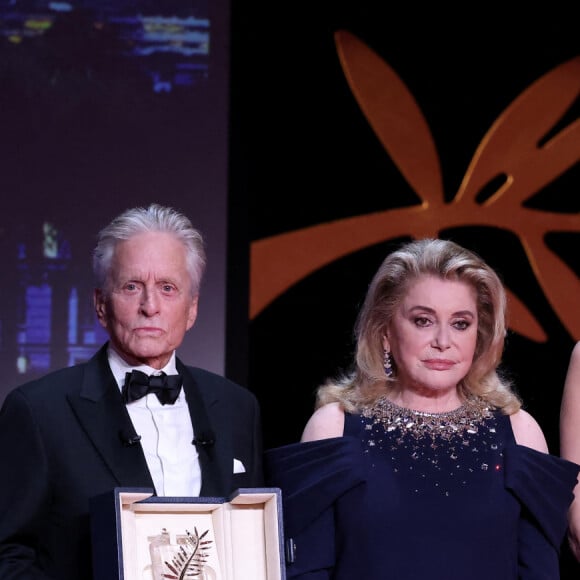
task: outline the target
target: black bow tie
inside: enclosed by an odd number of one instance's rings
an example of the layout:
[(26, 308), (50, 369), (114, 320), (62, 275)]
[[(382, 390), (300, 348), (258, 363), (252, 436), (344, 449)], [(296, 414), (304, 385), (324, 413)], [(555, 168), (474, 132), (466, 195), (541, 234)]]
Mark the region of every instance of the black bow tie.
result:
[(134, 370), (126, 373), (125, 379), (125, 383), (122, 389), (122, 393), (125, 403), (129, 403), (139, 399), (150, 393), (155, 393), (162, 405), (169, 404), (174, 404), (178, 397), (182, 383), (182, 379), (180, 375), (168, 375), (164, 373), (149, 376), (141, 371)]

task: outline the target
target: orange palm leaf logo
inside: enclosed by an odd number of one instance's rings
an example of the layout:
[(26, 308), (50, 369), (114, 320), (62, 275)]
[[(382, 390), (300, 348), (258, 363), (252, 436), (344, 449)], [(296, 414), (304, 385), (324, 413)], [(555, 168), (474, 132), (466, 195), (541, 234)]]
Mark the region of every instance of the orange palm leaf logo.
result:
[[(338, 31), (335, 37), (340, 62), (352, 92), (371, 127), (403, 176), (422, 201), (416, 205), (328, 222), (252, 242), (250, 260), (250, 315), (252, 319), (289, 288), (318, 269), (357, 250), (398, 237), (436, 237), (444, 229), (460, 226), (485, 226), (510, 231), (518, 236), (538, 282), (551, 306), (573, 339), (580, 340), (580, 280), (567, 264), (548, 248), (544, 239), (548, 232), (580, 232), (580, 214), (542, 211), (525, 206), (525, 201), (580, 161), (580, 119), (576, 119), (563, 128), (554, 129), (580, 94), (580, 57), (575, 57), (542, 76), (509, 105), (484, 136), (469, 165), (458, 191), (452, 201), (445, 202), (439, 156), (428, 125), (413, 96), (392, 68), (378, 55), (350, 32)], [(515, 332), (541, 343), (547, 339), (544, 331), (523, 301), (508, 290), (510, 309), (510, 326)], [(478, 201), (478, 195), (492, 184), (497, 188), (483, 201)]]

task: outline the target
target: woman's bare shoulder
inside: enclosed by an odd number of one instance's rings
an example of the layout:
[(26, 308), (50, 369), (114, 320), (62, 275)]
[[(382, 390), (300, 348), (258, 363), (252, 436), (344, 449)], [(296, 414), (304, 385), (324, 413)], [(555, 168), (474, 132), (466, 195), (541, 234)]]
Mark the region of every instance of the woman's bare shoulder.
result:
[(531, 414), (521, 408), (520, 410), (510, 416), (512, 428), (517, 444), (532, 448), (542, 452), (548, 453), (548, 448), (546, 439), (542, 430), (538, 423)]
[(344, 412), (339, 402), (334, 402), (323, 405), (314, 412), (308, 421), (304, 429), (301, 440), (303, 442), (323, 439), (342, 436), (344, 428)]

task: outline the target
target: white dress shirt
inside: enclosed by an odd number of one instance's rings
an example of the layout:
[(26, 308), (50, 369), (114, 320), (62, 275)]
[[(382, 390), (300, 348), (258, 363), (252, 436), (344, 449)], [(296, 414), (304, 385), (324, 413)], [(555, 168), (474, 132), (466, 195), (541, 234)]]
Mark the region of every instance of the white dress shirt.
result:
[[(183, 387), (176, 402), (172, 405), (162, 405), (155, 394), (149, 394), (138, 400), (127, 404), (127, 409), (136, 432), (141, 437), (140, 441), (155, 487), (156, 495), (161, 496), (190, 497), (199, 496), (201, 485), (201, 470), (197, 450), (193, 444), (194, 432)], [(167, 364), (161, 371), (144, 365), (134, 367), (127, 364), (109, 345), (108, 358), (111, 369), (121, 391), (124, 384), (126, 371), (138, 370), (150, 375), (163, 371), (167, 374), (176, 374), (175, 352)]]

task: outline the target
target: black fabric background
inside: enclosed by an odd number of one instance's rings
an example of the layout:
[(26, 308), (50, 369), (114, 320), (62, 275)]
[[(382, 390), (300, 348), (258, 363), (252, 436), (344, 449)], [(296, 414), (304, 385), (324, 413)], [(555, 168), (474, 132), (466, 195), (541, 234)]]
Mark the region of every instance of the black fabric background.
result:
[[(485, 4), (459, 10), (409, 3), (404, 6), (363, 0), (358, 2), (234, 3), (232, 12), (230, 178), (230, 253), (227, 348), (228, 374), (247, 384), (261, 398), (267, 447), (297, 440), (312, 409), (316, 385), (350, 363), (353, 348), (352, 331), (354, 319), (372, 275), (388, 251), (401, 240), (392, 240), (343, 258), (298, 283), (248, 324), (246, 295), (248, 248), (242, 243), (332, 220), (417, 202), (414, 195), (372, 132), (350, 91), (337, 58), (333, 35), (337, 29), (348, 29), (377, 51), (398, 73), (417, 100), (432, 131), (440, 157), (447, 199), (453, 198), (476, 147), (493, 122), (516, 97), (543, 74), (580, 53), (580, 42), (571, 9), (560, 2), (533, 11), (528, 6), (517, 11)], [(505, 350), (505, 371), (513, 378), (527, 408), (542, 425), (552, 452), (559, 453), (558, 426), (561, 393), (569, 356), (576, 338), (569, 335), (543, 295), (516, 235), (512, 232), (479, 228), (464, 228), (442, 233), (479, 252), (500, 274), (508, 286), (527, 304), (550, 338), (542, 345), (510, 332)], [(539, 208), (579, 213), (579, 164), (533, 197)], [(579, 274), (579, 233), (549, 235), (545, 241)], [(567, 551), (563, 557), (563, 579), (578, 578), (579, 567), (571, 565)], [(579, 116), (577, 102), (569, 118)]]

